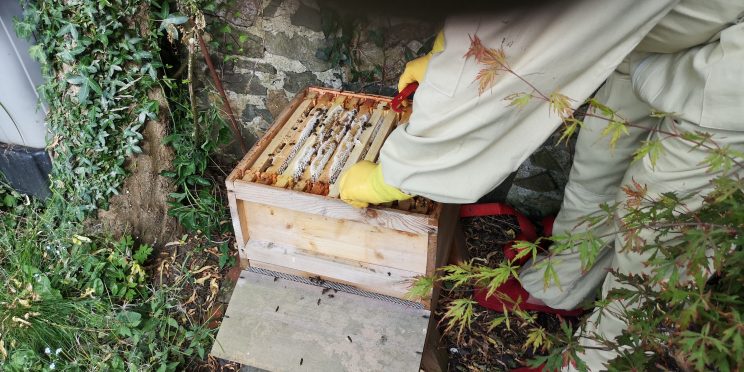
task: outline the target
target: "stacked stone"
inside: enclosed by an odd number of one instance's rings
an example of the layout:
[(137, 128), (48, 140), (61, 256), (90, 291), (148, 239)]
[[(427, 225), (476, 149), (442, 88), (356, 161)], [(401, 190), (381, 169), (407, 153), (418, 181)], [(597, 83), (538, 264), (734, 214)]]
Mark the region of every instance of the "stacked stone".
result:
[[(321, 27), (321, 8), (316, 0), (228, 0), (219, 5), (216, 12), (208, 15), (210, 22), (209, 35), (217, 47), (210, 51), (221, 75), (229, 99), (246, 138), (260, 138), (293, 96), (307, 86), (319, 86), (338, 89), (355, 89), (348, 66), (333, 66), (318, 53), (328, 45)], [(424, 42), (436, 34), (436, 25), (413, 20), (397, 19), (372, 15), (350, 15), (354, 20), (354, 47), (358, 54), (354, 64), (357, 70), (376, 71), (381, 67), (385, 79), (375, 85), (385, 87), (380, 93), (394, 93), (397, 78), (402, 71), (408, 58), (425, 53)], [(382, 32), (384, 42), (382, 46), (370, 39), (370, 29), (378, 34)], [(333, 11), (344, 14), (354, 10), (338, 8)], [(202, 80), (209, 81), (205, 66)]]

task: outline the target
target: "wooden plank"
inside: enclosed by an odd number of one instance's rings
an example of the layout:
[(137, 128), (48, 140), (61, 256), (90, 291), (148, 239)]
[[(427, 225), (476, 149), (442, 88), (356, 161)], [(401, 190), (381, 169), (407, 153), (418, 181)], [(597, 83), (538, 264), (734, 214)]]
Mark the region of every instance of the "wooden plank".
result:
[(211, 351), (213, 356), (269, 371), (321, 371), (325, 372), (356, 371), (418, 371), (422, 354), (429, 312), (380, 300), (363, 297), (343, 292), (333, 293), (333, 297), (322, 294), (323, 288), (312, 285), (281, 279), (275, 282), (273, 278), (243, 270), (234, 291), (223, 322)]
[[(312, 158), (316, 158), (325, 138), (330, 134), (339, 126), (339, 122), (346, 111), (345, 104), (345, 100), (348, 98), (344, 95), (338, 95), (328, 110), (329, 113), (336, 112), (336, 114), (326, 118), (321, 126), (323, 130), (319, 130), (316, 132), (318, 136), (318, 142), (315, 148), (315, 152)], [(301, 191), (305, 191), (309, 188), (309, 184), (311, 180), (311, 170), (310, 161), (303, 171), (302, 175), (293, 187), (294, 190)]]
[(425, 344), (421, 362), (421, 369), (427, 372), (448, 372), (448, 365), (449, 355), (448, 351), (441, 341), (442, 337), (438, 329), (438, 321), (435, 316), (432, 316), (429, 322)]
[[(340, 152), (343, 151), (344, 143), (340, 141), (348, 134), (350, 139), (348, 145), (350, 146), (354, 146), (353, 139), (354, 128), (352, 126), (355, 122), (359, 123), (359, 118), (369, 114), (371, 103), (366, 102), (361, 106), (358, 98), (351, 98), (346, 104), (347, 111), (353, 110), (357, 110), (356, 115), (349, 122), (348, 128), (342, 128), (347, 130), (337, 136), (339, 140), (327, 163), (317, 181), (324, 184), (330, 184), (331, 170), (333, 162)], [(361, 127), (357, 128), (357, 132), (361, 134), (364, 122)]]
[(448, 261), (451, 248), (453, 244), (456, 224), (459, 218), (459, 205), (455, 204), (442, 204), (442, 209), (438, 221), (439, 228), (437, 234), (430, 234), (429, 238), (427, 266), (426, 275), (430, 276), (434, 275), (437, 268), (446, 265)]
[(270, 242), (252, 239), (245, 245), (251, 265), (255, 266), (257, 261), (288, 268), (294, 271), (301, 271), (316, 276), (328, 278), (333, 281), (345, 283), (364, 290), (404, 299), (413, 280), (417, 273), (378, 265), (349, 260), (344, 260), (331, 257), (313, 255), (308, 252), (302, 251), (290, 246), (283, 246)]
[(267, 131), (261, 139), (255, 143), (251, 149), (232, 171), (226, 180), (226, 186), (229, 191), (232, 187), (233, 180), (242, 179), (243, 172), (252, 165), (265, 149), (286, 121), (303, 101), (308, 92), (307, 90), (298, 93), (276, 119), (273, 125)]
[(354, 97), (368, 99), (374, 99), (386, 104), (388, 104), (392, 101), (393, 97), (385, 96), (363, 93), (357, 93), (346, 91), (339, 90), (328, 88), (312, 87), (308, 87), (308, 92), (316, 92), (320, 94), (331, 94), (335, 95), (338, 94), (342, 94), (348, 97)]
[[(301, 103), (287, 121), (285, 121), (281, 129), (273, 138), (269, 144), (255, 162), (251, 164), (247, 173), (264, 171), (264, 167), (274, 164), (277, 151), (282, 144), (287, 148), (287, 144), (301, 129), (301, 124), (303, 123), (302, 116), (304, 112), (312, 102), (312, 97), (307, 96)], [(244, 174), (243, 179), (245, 180), (246, 175)]]
[(228, 190), (227, 194), (229, 207), (238, 251), (240, 257), (245, 259), (245, 253), (243, 248), (248, 238), (247, 225), (244, 214), (243, 214), (233, 191)]
[(243, 200), (314, 214), (321, 216), (354, 221), (387, 228), (414, 233), (428, 233), (437, 231), (437, 221), (432, 221), (428, 215), (418, 214), (398, 210), (370, 208), (355, 208), (338, 199), (278, 188), (240, 180), (235, 180), (233, 187), (237, 198)]
[(353, 221), (340, 220), (251, 202), (243, 202), (242, 216), (246, 216), (248, 233), (252, 239), (267, 241), (322, 255), (391, 267), (413, 272), (423, 275), (427, 267), (427, 256), (428, 234), (417, 234), (379, 227)]
[[(355, 145), (344, 166), (341, 172), (342, 176), (348, 169), (361, 160), (363, 155), (370, 143), (372, 134), (376, 125), (380, 120), (384, 112), (383, 108), (386, 104), (380, 103), (373, 111), (371, 116), (368, 121), (371, 125), (365, 128), (359, 139), (359, 143)], [(338, 180), (330, 186), (330, 190), (328, 196), (334, 198), (339, 198), (339, 191)]]
[(380, 150), (384, 142), (387, 138), (389, 134), (394, 128), (394, 123), (398, 115), (393, 110), (387, 110), (384, 114), (384, 119), (383, 123), (368, 150), (366, 154), (364, 159), (369, 161), (376, 162)]
[[(453, 244), (454, 236), (455, 232), (460, 230), (456, 230), (455, 227), (459, 218), (459, 205), (453, 204), (441, 204), (441, 212), (438, 219), (439, 227), (437, 234), (429, 234), (429, 240), (427, 254), (427, 263), (426, 276), (432, 277), (436, 274), (437, 269), (447, 264)], [(421, 301), (428, 309), (432, 304), (436, 307), (439, 291), (439, 282), (436, 282), (430, 297)]]
[(465, 244), (465, 240), (464, 233), (462, 229), (462, 225), (459, 219), (456, 221), (456, 225), (454, 233), (452, 251), (448, 260), (448, 264), (458, 264), (467, 262), (471, 259), (470, 255)]

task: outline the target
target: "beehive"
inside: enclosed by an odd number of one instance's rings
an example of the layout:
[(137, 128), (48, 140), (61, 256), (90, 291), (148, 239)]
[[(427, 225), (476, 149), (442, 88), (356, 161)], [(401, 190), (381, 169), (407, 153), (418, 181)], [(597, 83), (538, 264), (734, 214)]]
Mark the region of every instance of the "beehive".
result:
[(235, 168), (226, 181), (231, 213), (242, 265), (348, 284), (363, 290), (400, 298), (404, 298), (410, 284), (417, 276), (433, 274), (436, 267), (444, 263), (456, 218), (455, 208), (417, 197), (411, 201), (361, 209), (351, 207), (338, 198), (337, 182), (343, 172), (360, 160), (375, 161), (386, 137), (396, 126), (407, 121), (410, 114), (410, 106), (398, 114), (390, 108), (390, 98), (310, 87), (298, 94), (263, 137)]

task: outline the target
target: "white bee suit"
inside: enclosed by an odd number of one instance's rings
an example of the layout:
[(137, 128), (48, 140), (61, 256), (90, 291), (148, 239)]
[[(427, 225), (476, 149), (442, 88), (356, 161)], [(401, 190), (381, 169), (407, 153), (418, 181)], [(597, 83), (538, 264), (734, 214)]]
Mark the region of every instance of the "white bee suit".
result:
[[(578, 137), (574, 162), (561, 210), (553, 227), (556, 235), (574, 229), (582, 217), (598, 211), (600, 203), (622, 202), (625, 196), (619, 186), (635, 181), (646, 185), (651, 196), (670, 191), (703, 195), (711, 190), (710, 175), (700, 163), (708, 154), (687, 142), (673, 138), (662, 141), (664, 153), (653, 168), (648, 157), (632, 163), (633, 154), (652, 133), (647, 128), (658, 128), (665, 131), (706, 131), (719, 143), (744, 152), (744, 23), (744, 0), (634, 0), (612, 1), (584, 0), (551, 4), (545, 8), (474, 17), (453, 17), (445, 23), (445, 50), (432, 58), (425, 77), (416, 94), (410, 123), (395, 130), (382, 148), (380, 160), (385, 181), (403, 191), (450, 203), (471, 203), (497, 186), (555, 131), (561, 121), (545, 101), (537, 99), (520, 109), (509, 105), (508, 96), (522, 92), (535, 94), (532, 88), (511, 73), (503, 72), (488, 89), (479, 95), (476, 76), (483, 66), (463, 57), (470, 46), (470, 35), (477, 35), (486, 47), (503, 48), (509, 67), (546, 96), (556, 91), (574, 100), (574, 108), (606, 81), (595, 97), (641, 128), (629, 128), (629, 134), (620, 138), (613, 152), (601, 132), (608, 122), (587, 117)], [(643, 271), (645, 257), (620, 251), (622, 236), (613, 237), (614, 225), (596, 226), (595, 235), (609, 234), (606, 247), (593, 267), (583, 271), (577, 252), (568, 252), (557, 258), (554, 265), (562, 285), (544, 287), (544, 272), (529, 266), (519, 275), (526, 290), (552, 307), (571, 310), (602, 286), (603, 294), (618, 286), (613, 276), (607, 277), (607, 269), (612, 267), (629, 274)], [(589, 332), (597, 332), (611, 339), (627, 327), (616, 317), (592, 315)], [(592, 371), (605, 370), (605, 363), (617, 354), (589, 348), (583, 357)], [(674, 120), (649, 117), (652, 111), (674, 113)], [(691, 211), (700, 206), (700, 198), (687, 203)]]

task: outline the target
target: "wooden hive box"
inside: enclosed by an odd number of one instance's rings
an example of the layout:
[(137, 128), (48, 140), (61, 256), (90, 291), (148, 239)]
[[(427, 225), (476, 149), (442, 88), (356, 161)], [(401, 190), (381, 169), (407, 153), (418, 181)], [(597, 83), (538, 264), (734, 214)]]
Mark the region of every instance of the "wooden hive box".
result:
[[(242, 266), (259, 268), (347, 284), (363, 290), (403, 299), (415, 277), (430, 274), (447, 259), (457, 215), (455, 206), (438, 204), (419, 198), (412, 202), (358, 209), (350, 206), (338, 198), (337, 176), (361, 159), (375, 161), (384, 140), (397, 124), (405, 122), (410, 114), (410, 106), (398, 114), (389, 108), (390, 98), (310, 87), (298, 94), (278, 118), (262, 139), (258, 141), (232, 172), (226, 181), (230, 209)], [(336, 127), (322, 126), (335, 120)], [(428, 308), (429, 298), (420, 301)]]

